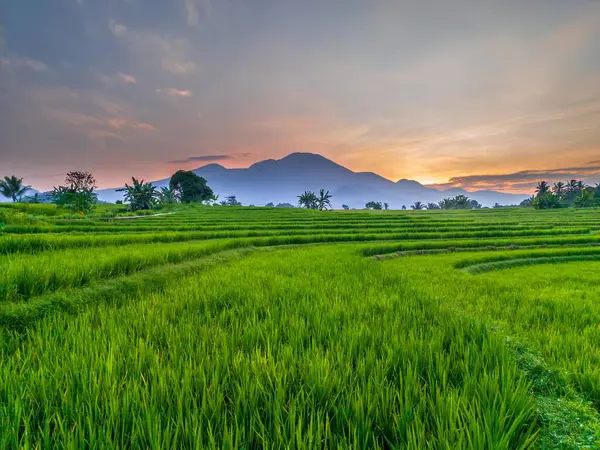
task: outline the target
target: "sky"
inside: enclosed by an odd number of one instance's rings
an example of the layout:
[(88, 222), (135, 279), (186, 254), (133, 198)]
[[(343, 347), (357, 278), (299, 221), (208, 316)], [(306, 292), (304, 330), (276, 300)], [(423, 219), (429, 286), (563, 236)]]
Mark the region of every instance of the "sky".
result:
[(122, 186), (132, 175), (148, 180), (161, 179), (180, 169), (191, 169), (214, 162), (230, 167), (246, 167), (262, 159), (279, 158), (296, 151), (318, 153), (356, 171), (372, 171), (392, 180), (406, 178), (441, 187), (529, 192), (537, 181), (577, 178), (600, 183), (600, 0), (51, 0), (3, 0), (0, 6), (0, 176), (15, 174), (42, 191), (61, 183), (67, 170), (91, 170), (101, 187)]

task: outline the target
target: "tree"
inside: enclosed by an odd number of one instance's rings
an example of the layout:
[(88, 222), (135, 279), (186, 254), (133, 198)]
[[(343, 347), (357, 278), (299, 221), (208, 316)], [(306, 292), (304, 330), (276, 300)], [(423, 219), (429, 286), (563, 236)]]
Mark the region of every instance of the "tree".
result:
[(441, 209), (439, 205), (440, 204), (434, 203), (428, 203), (426, 206), (427, 209), (430, 210), (437, 210)]
[(5, 176), (3, 180), (0, 180), (0, 192), (4, 197), (11, 198), (13, 202), (20, 202), (24, 194), (31, 189), (31, 186), (23, 186), (23, 178), (18, 178), (14, 175), (9, 177)]
[(384, 202), (384, 208), (385, 210), (389, 210), (389, 204)]
[(144, 210), (149, 210), (156, 204), (158, 195), (159, 195), (155, 187), (150, 183), (145, 183), (144, 180), (139, 180), (132, 176), (132, 185), (125, 184), (125, 187), (116, 191), (125, 192), (124, 196), (125, 202), (129, 203), (129, 208), (131, 211)]
[(539, 209), (554, 209), (562, 207), (561, 206), (560, 198), (551, 192), (546, 192), (545, 194), (539, 195), (539, 194), (534, 198), (533, 203), (534, 208)]
[(566, 191), (566, 187), (565, 183), (561, 182), (558, 182), (553, 185), (552, 192), (560, 198), (562, 199)]
[(549, 192), (550, 188), (547, 182), (546, 181), (542, 181), (538, 183), (538, 184), (535, 191), (536, 192), (536, 196), (539, 197), (543, 196)]
[(65, 184), (67, 189), (71, 192), (75, 193), (86, 192), (88, 191), (93, 192), (97, 188), (95, 179), (91, 173), (82, 171), (71, 171), (66, 174), (65, 180)]
[(331, 200), (332, 196), (328, 191), (323, 190), (325, 189), (321, 189), (317, 200), (317, 209), (321, 211), (325, 210), (329, 207), (331, 207), (331, 203), (330, 198)]
[(54, 187), (51, 196), (53, 203), (79, 213), (83, 214), (92, 210), (97, 205), (97, 195), (93, 192), (96, 188), (96, 183), (95, 179), (91, 173), (80, 171), (69, 171), (65, 178), (65, 185)]
[(580, 195), (576, 198), (574, 202), (574, 206), (578, 208), (583, 208), (592, 207), (596, 205), (597, 201), (594, 195), (594, 191), (585, 189), (581, 191)]
[(371, 202), (366, 203), (365, 207), (368, 209), (373, 210), (382, 210), (383, 206), (381, 202), (369, 201)]
[(28, 203), (38, 204), (41, 203), (41, 199), (40, 194), (36, 192), (33, 196), (30, 196), (26, 197)]
[(344, 210), (349, 210), (349, 206), (345, 204), (343, 204), (342, 207)]
[(190, 171), (178, 170), (171, 178), (169, 184), (170, 187), (177, 192), (177, 196), (182, 203), (202, 202), (211, 198), (214, 194), (211, 188), (207, 185), (207, 181), (203, 178)]
[(411, 209), (416, 210), (423, 210), (425, 205), (422, 202), (418, 201), (411, 206)]
[(319, 200), (315, 193), (310, 191), (306, 191), (298, 197), (298, 203), (299, 207), (303, 208), (312, 209), (317, 209)]
[(532, 207), (534, 203), (535, 199), (535, 197), (533, 196), (523, 201), (520, 204), (521, 207)]
[(177, 194), (178, 194), (176, 190), (170, 186), (166, 187), (162, 187), (160, 191), (159, 193), (158, 191), (158, 198), (161, 204), (172, 204), (177, 203)]
[(405, 204), (404, 206), (403, 204), (402, 209), (402, 210), (406, 210), (407, 209)]
[(237, 201), (237, 200), (236, 196), (232, 195), (234, 196), (227, 196), (223, 204), (223, 202), (221, 203), (225, 206), (240, 206), (242, 205), (241, 202)]

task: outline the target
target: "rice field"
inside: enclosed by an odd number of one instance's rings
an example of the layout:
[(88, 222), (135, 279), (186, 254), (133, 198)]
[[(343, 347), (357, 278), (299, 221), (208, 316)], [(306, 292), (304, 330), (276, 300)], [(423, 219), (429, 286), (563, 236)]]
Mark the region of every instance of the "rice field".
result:
[(90, 218), (69, 218), (44, 205), (15, 213), (15, 206), (3, 206), (5, 221), (0, 233), (0, 448), (187, 449), (317, 448), (396, 449), (600, 449), (600, 209), (562, 210), (497, 209), (472, 211), (315, 211), (292, 209), (219, 207), (175, 208), (171, 214), (130, 219), (99, 214)]

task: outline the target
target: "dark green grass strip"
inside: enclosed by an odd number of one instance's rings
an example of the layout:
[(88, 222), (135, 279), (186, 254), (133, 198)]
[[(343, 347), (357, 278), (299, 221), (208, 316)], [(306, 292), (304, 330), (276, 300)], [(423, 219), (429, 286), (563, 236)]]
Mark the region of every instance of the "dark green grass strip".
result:
[(565, 263), (581, 261), (600, 261), (600, 255), (570, 255), (568, 256), (554, 256), (534, 257), (515, 259), (473, 265), (462, 269), (465, 271), (472, 274), (477, 274), (518, 267), (545, 264), (550, 264)]
[(587, 245), (592, 246), (600, 244), (600, 235), (587, 235), (585, 236), (536, 237), (525, 237), (518, 239), (503, 238), (495, 239), (491, 238), (487, 239), (470, 240), (466, 239), (462, 240), (443, 240), (423, 242), (417, 247), (412, 243), (404, 243), (400, 242), (375, 244), (363, 247), (359, 252), (364, 256), (382, 256), (399, 252), (403, 252), (417, 250), (463, 250), (467, 251), (472, 250), (478, 250), (491, 251), (509, 247), (514, 250), (536, 246), (542, 246), (544, 245), (553, 246)]
[(600, 449), (600, 416), (597, 410), (574, 389), (560, 371), (549, 368), (542, 359), (525, 345), (507, 338), (507, 345), (514, 355), (519, 369), (530, 383), (540, 423), (540, 449)]
[[(477, 246), (472, 242), (484, 242), (484, 239), (515, 237), (513, 238), (531, 237), (539, 242), (550, 241), (550, 237), (565, 236), (559, 240), (566, 242), (600, 242), (600, 235), (589, 235), (589, 229), (571, 229), (569, 230), (534, 230), (514, 231), (418, 233), (392, 233), (312, 234), (290, 235), (280, 234), (263, 236), (259, 233), (255, 236), (251, 233), (234, 237), (254, 245), (285, 245), (330, 242), (351, 242), (415, 240), (430, 241), (423, 243), (423, 248), (444, 248), (449, 245), (439, 242), (444, 239), (465, 239), (465, 241), (457, 241), (457, 246)], [(7, 235), (0, 237), (0, 254), (22, 253), (34, 253), (42, 251), (72, 248), (97, 247), (109, 245), (124, 245), (131, 244), (181, 242), (195, 240), (204, 240), (216, 238), (235, 238), (230, 234), (215, 234), (199, 232), (178, 233), (173, 231), (162, 233), (131, 234), (69, 235), (39, 235), (13, 236)], [(372, 256), (377, 254), (404, 250), (402, 243), (376, 247), (370, 254), (368, 249), (364, 250), (364, 256)], [(478, 241), (471, 241), (466, 239), (478, 239)]]

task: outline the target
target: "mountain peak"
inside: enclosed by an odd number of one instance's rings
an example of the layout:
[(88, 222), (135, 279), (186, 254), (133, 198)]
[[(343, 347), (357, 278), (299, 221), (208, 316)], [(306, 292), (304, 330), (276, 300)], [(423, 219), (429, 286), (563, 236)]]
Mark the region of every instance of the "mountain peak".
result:
[(396, 182), (397, 185), (409, 185), (423, 187), (423, 185), (419, 182), (414, 180), (404, 179), (401, 179)]

